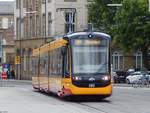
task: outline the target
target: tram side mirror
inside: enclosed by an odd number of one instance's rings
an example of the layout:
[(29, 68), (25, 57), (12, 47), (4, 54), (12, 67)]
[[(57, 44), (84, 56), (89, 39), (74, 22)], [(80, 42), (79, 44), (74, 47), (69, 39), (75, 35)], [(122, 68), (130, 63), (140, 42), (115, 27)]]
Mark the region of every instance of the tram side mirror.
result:
[(66, 47), (62, 47), (61, 49), (61, 53), (62, 55), (66, 54), (67, 50), (67, 48)]
[(65, 78), (70, 78), (70, 76), (69, 72), (65, 72), (65, 76), (64, 74)]

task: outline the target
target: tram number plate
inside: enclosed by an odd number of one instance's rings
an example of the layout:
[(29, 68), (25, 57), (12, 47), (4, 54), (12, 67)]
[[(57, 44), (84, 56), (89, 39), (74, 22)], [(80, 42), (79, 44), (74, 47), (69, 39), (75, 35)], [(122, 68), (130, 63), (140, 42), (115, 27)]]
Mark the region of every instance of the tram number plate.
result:
[(95, 84), (89, 84), (90, 89), (91, 88), (94, 88), (95, 86)]

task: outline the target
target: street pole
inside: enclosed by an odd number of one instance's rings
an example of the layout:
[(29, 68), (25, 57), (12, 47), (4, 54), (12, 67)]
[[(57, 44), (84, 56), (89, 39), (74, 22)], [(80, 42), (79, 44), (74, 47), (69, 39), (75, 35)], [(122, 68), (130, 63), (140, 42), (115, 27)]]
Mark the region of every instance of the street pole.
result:
[(19, 78), (21, 81), (22, 75), (22, 69), (21, 71), (22, 67), (21, 69), (22, 64), (21, 66), (22, 60), (21, 62), (22, 58), (21, 60), (22, 54), (22, 49), (21, 45), (22, 33), (21, 34), (22, 30), (21, 31), (22, 24), (21, 26), (22, 22), (22, 13), (21, 15), (22, 11), (22, 5), (21, 7), (22, 3), (22, 0), (20, 0), (20, 11), (19, 12), (20, 16), (19, 14), (20, 20), (20, 27), (19, 25), (20, 29), (19, 33), (20, 31), (19, 35), (20, 41), (19, 39), (20, 44), (19, 42), (20, 50), (20, 74)]
[(48, 42), (47, 41), (47, 36), (46, 38), (47, 34), (47, 24), (46, 26), (47, 22), (47, 0), (45, 0), (45, 39), (44, 43)]
[(107, 6), (112, 7), (121, 7), (123, 5), (121, 4), (107, 4)]

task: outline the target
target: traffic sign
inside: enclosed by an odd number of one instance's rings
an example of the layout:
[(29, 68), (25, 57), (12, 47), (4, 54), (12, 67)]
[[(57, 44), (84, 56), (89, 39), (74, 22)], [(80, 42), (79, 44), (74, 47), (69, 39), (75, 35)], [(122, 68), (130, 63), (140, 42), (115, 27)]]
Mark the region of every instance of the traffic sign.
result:
[(15, 64), (20, 64), (20, 56), (16, 56), (15, 59)]

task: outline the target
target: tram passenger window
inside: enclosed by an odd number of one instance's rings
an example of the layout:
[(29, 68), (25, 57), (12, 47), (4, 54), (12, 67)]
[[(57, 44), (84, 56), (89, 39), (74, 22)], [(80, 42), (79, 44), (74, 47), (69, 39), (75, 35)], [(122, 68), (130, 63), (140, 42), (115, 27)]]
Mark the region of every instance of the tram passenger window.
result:
[(57, 55), (58, 52), (56, 50), (56, 58), (55, 63), (55, 67), (56, 71), (55, 69), (56, 73), (56, 76), (58, 76), (58, 65), (57, 67), (58, 63), (58, 53)]
[(63, 76), (68, 77), (69, 75), (69, 50), (67, 48), (67, 52), (64, 54), (63, 59), (63, 70), (62, 73), (63, 71)]
[(38, 75), (39, 65), (39, 58), (35, 58), (35, 74)]
[(55, 67), (54, 69), (55, 65), (55, 62), (54, 57), (55, 59), (55, 54), (53, 50), (52, 58), (53, 56), (52, 67), (52, 74), (55, 75)]
[(51, 74), (51, 54), (49, 54), (49, 77)]
[(55, 66), (56, 56), (55, 51), (53, 51), (53, 64), (52, 68), (53, 66), (52, 71), (54, 76), (56, 74), (56, 70)]
[(61, 49), (59, 49), (58, 52), (58, 74), (59, 76), (62, 75), (62, 60)]
[(47, 76), (48, 74), (48, 54), (43, 54), (40, 58), (40, 75), (44, 75)]
[(52, 60), (53, 62), (52, 55), (52, 51), (51, 50), (49, 57), (50, 57), (49, 66), (49, 70), (51, 76), (52, 74)]
[(70, 58), (69, 60), (69, 49), (67, 49), (67, 53), (66, 58), (67, 56), (66, 61), (66, 71), (69, 75), (69, 66), (70, 68), (69, 62)]
[(32, 57), (32, 66), (33, 70), (32, 68), (32, 73), (35, 77), (34, 69), (35, 71), (34, 61), (34, 57)]
[(45, 66), (44, 73), (44, 74), (48, 75), (48, 53), (46, 53), (44, 57), (44, 66), (45, 64), (44, 68)]

